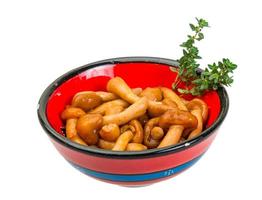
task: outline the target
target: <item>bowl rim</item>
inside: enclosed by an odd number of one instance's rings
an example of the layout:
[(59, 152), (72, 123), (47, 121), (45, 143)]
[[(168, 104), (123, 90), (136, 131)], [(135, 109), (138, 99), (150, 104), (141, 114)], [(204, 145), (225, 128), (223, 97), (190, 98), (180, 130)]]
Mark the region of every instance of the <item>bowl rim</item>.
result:
[(88, 147), (72, 142), (72, 141), (56, 132), (49, 123), (46, 115), (46, 111), (47, 105), (49, 98), (56, 89), (63, 83), (69, 79), (89, 69), (110, 64), (129, 63), (133, 63), (137, 62), (142, 63), (149, 63), (162, 64), (170, 66), (178, 67), (179, 65), (177, 61), (171, 59), (155, 57), (148, 57), (141, 56), (137, 57), (122, 57), (107, 59), (87, 64), (69, 71), (58, 78), (54, 81), (45, 89), (40, 98), (38, 104), (37, 109), (37, 113), (40, 124), (47, 134), (49, 136), (57, 142), (71, 149), (87, 154), (95, 156), (104, 157), (110, 157), (122, 159), (134, 159), (151, 157), (160, 156), (181, 151), (191, 147), (201, 142), (206, 139), (213, 134), (217, 128), (221, 125), (225, 118), (228, 112), (229, 106), (229, 98), (225, 88), (223, 86), (219, 86), (217, 92), (219, 96), (221, 106), (219, 115), (212, 125), (203, 131), (202, 130), (202, 134), (190, 140), (185, 141), (181, 143), (162, 148), (156, 149), (152, 149), (141, 151), (131, 152), (123, 151), (113, 151), (96, 148), (92, 148)]

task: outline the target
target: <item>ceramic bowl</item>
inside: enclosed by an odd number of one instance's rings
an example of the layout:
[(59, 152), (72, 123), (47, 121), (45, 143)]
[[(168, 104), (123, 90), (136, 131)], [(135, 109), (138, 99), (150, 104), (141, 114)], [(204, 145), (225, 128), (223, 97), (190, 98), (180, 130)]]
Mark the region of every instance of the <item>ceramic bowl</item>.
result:
[(43, 93), (39, 101), (38, 112), (39, 121), (53, 144), (63, 157), (74, 167), (85, 174), (97, 179), (107, 182), (124, 186), (138, 186), (152, 184), (173, 177), (187, 169), (197, 162), (208, 149), (215, 137), (219, 128), (226, 116), (228, 110), (229, 104), (228, 96), (224, 87), (219, 87), (218, 91), (212, 91), (207, 93), (201, 97), (208, 105), (209, 109), (209, 115), (205, 130), (197, 137), (179, 144), (159, 149), (152, 149), (144, 151), (134, 152), (117, 152), (83, 146), (73, 142), (66, 138), (64, 134), (63, 126), (60, 115), (66, 105), (70, 103), (74, 94), (81, 91), (88, 90), (97, 91), (106, 90), (106, 85), (109, 79), (116, 76), (122, 77), (128, 84), (131, 88), (140, 87), (144, 88), (147, 87), (165, 86), (170, 88), (177, 74), (169, 70), (171, 66), (178, 66), (177, 62), (169, 59), (148, 57), (124, 57), (104, 60), (89, 64), (72, 70), (63, 75), (49, 85)]

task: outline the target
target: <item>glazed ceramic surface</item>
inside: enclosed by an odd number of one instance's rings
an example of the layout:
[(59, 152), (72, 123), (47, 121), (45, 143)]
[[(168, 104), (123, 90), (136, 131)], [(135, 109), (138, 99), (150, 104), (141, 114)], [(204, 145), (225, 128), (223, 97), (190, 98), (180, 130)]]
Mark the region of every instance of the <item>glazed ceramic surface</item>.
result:
[[(110, 59), (89, 64), (73, 70), (65, 74), (52, 83), (44, 92), (39, 101), (38, 115), (41, 125), (47, 133), (55, 147), (70, 164), (85, 174), (100, 180), (121, 185), (132, 186), (146, 185), (160, 181), (174, 176), (188, 168), (198, 161), (208, 148), (217, 134), (217, 130), (223, 121), (227, 113), (229, 104), (227, 93), (222, 86), (216, 91), (212, 91), (207, 93), (201, 97), (208, 105), (209, 109), (209, 117), (206, 126), (206, 128), (200, 136), (176, 145), (160, 149), (154, 149), (137, 152), (117, 152), (87, 147), (72, 142), (65, 137), (63, 127), (63, 123), (60, 118), (61, 113), (67, 104), (70, 104), (73, 96), (78, 92), (87, 90), (96, 91), (105, 91), (108, 80), (113, 77), (118, 76), (122, 77), (131, 88), (140, 87), (152, 87), (163, 86), (171, 88), (172, 83), (177, 75), (173, 72), (169, 70), (170, 66), (174, 67), (178, 65), (175, 61), (161, 58), (141, 57), (128, 57), (126, 58), (120, 58)], [(186, 98), (191, 99), (190, 95)]]

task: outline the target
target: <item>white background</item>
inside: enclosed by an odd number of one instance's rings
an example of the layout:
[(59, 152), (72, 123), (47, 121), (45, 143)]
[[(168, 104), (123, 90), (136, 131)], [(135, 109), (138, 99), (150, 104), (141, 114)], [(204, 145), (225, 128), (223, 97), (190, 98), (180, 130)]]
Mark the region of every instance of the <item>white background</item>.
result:
[[(0, 107), (0, 199), (126, 199), (222, 199), (229, 198), (262, 199), (261, 188), (262, 171), (261, 158), (262, 149), (261, 112), (261, 43), (262, 31), (261, 27), (262, 13), (259, 1), (230, 1), (226, 0), (212, 1), (153, 1), (137, 0), (77, 1), (24, 1), (0, 0), (0, 84), (1, 90)], [(108, 58), (126, 56), (153, 56), (177, 59), (182, 53), (179, 45), (190, 31), (188, 23), (194, 21), (194, 17), (203, 17), (209, 21), (211, 28), (205, 31), (205, 38), (199, 46), (204, 65), (227, 56), (239, 65), (234, 76), (235, 82), (228, 90), (230, 97), (230, 111), (216, 139), (208, 152), (194, 167), (174, 178), (148, 187), (136, 188), (126, 188), (100, 182), (86, 176), (74, 169), (59, 155), (38, 123), (36, 108), (39, 97), (49, 83), (67, 71), (90, 62)]]

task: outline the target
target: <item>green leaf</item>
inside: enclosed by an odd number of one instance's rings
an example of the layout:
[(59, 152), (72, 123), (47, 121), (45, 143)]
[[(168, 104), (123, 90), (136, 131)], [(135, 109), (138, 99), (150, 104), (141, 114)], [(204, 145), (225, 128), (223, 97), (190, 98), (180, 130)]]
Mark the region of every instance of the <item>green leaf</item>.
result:
[(203, 19), (200, 19), (198, 20), (199, 26), (203, 28), (204, 27), (208, 27), (208, 22), (207, 21)]
[(199, 41), (203, 39), (204, 39), (204, 34), (203, 33), (199, 33), (198, 35), (198, 39)]
[(189, 24), (191, 29), (193, 30), (191, 31), (195, 31), (196, 29), (196, 28), (193, 24)]

